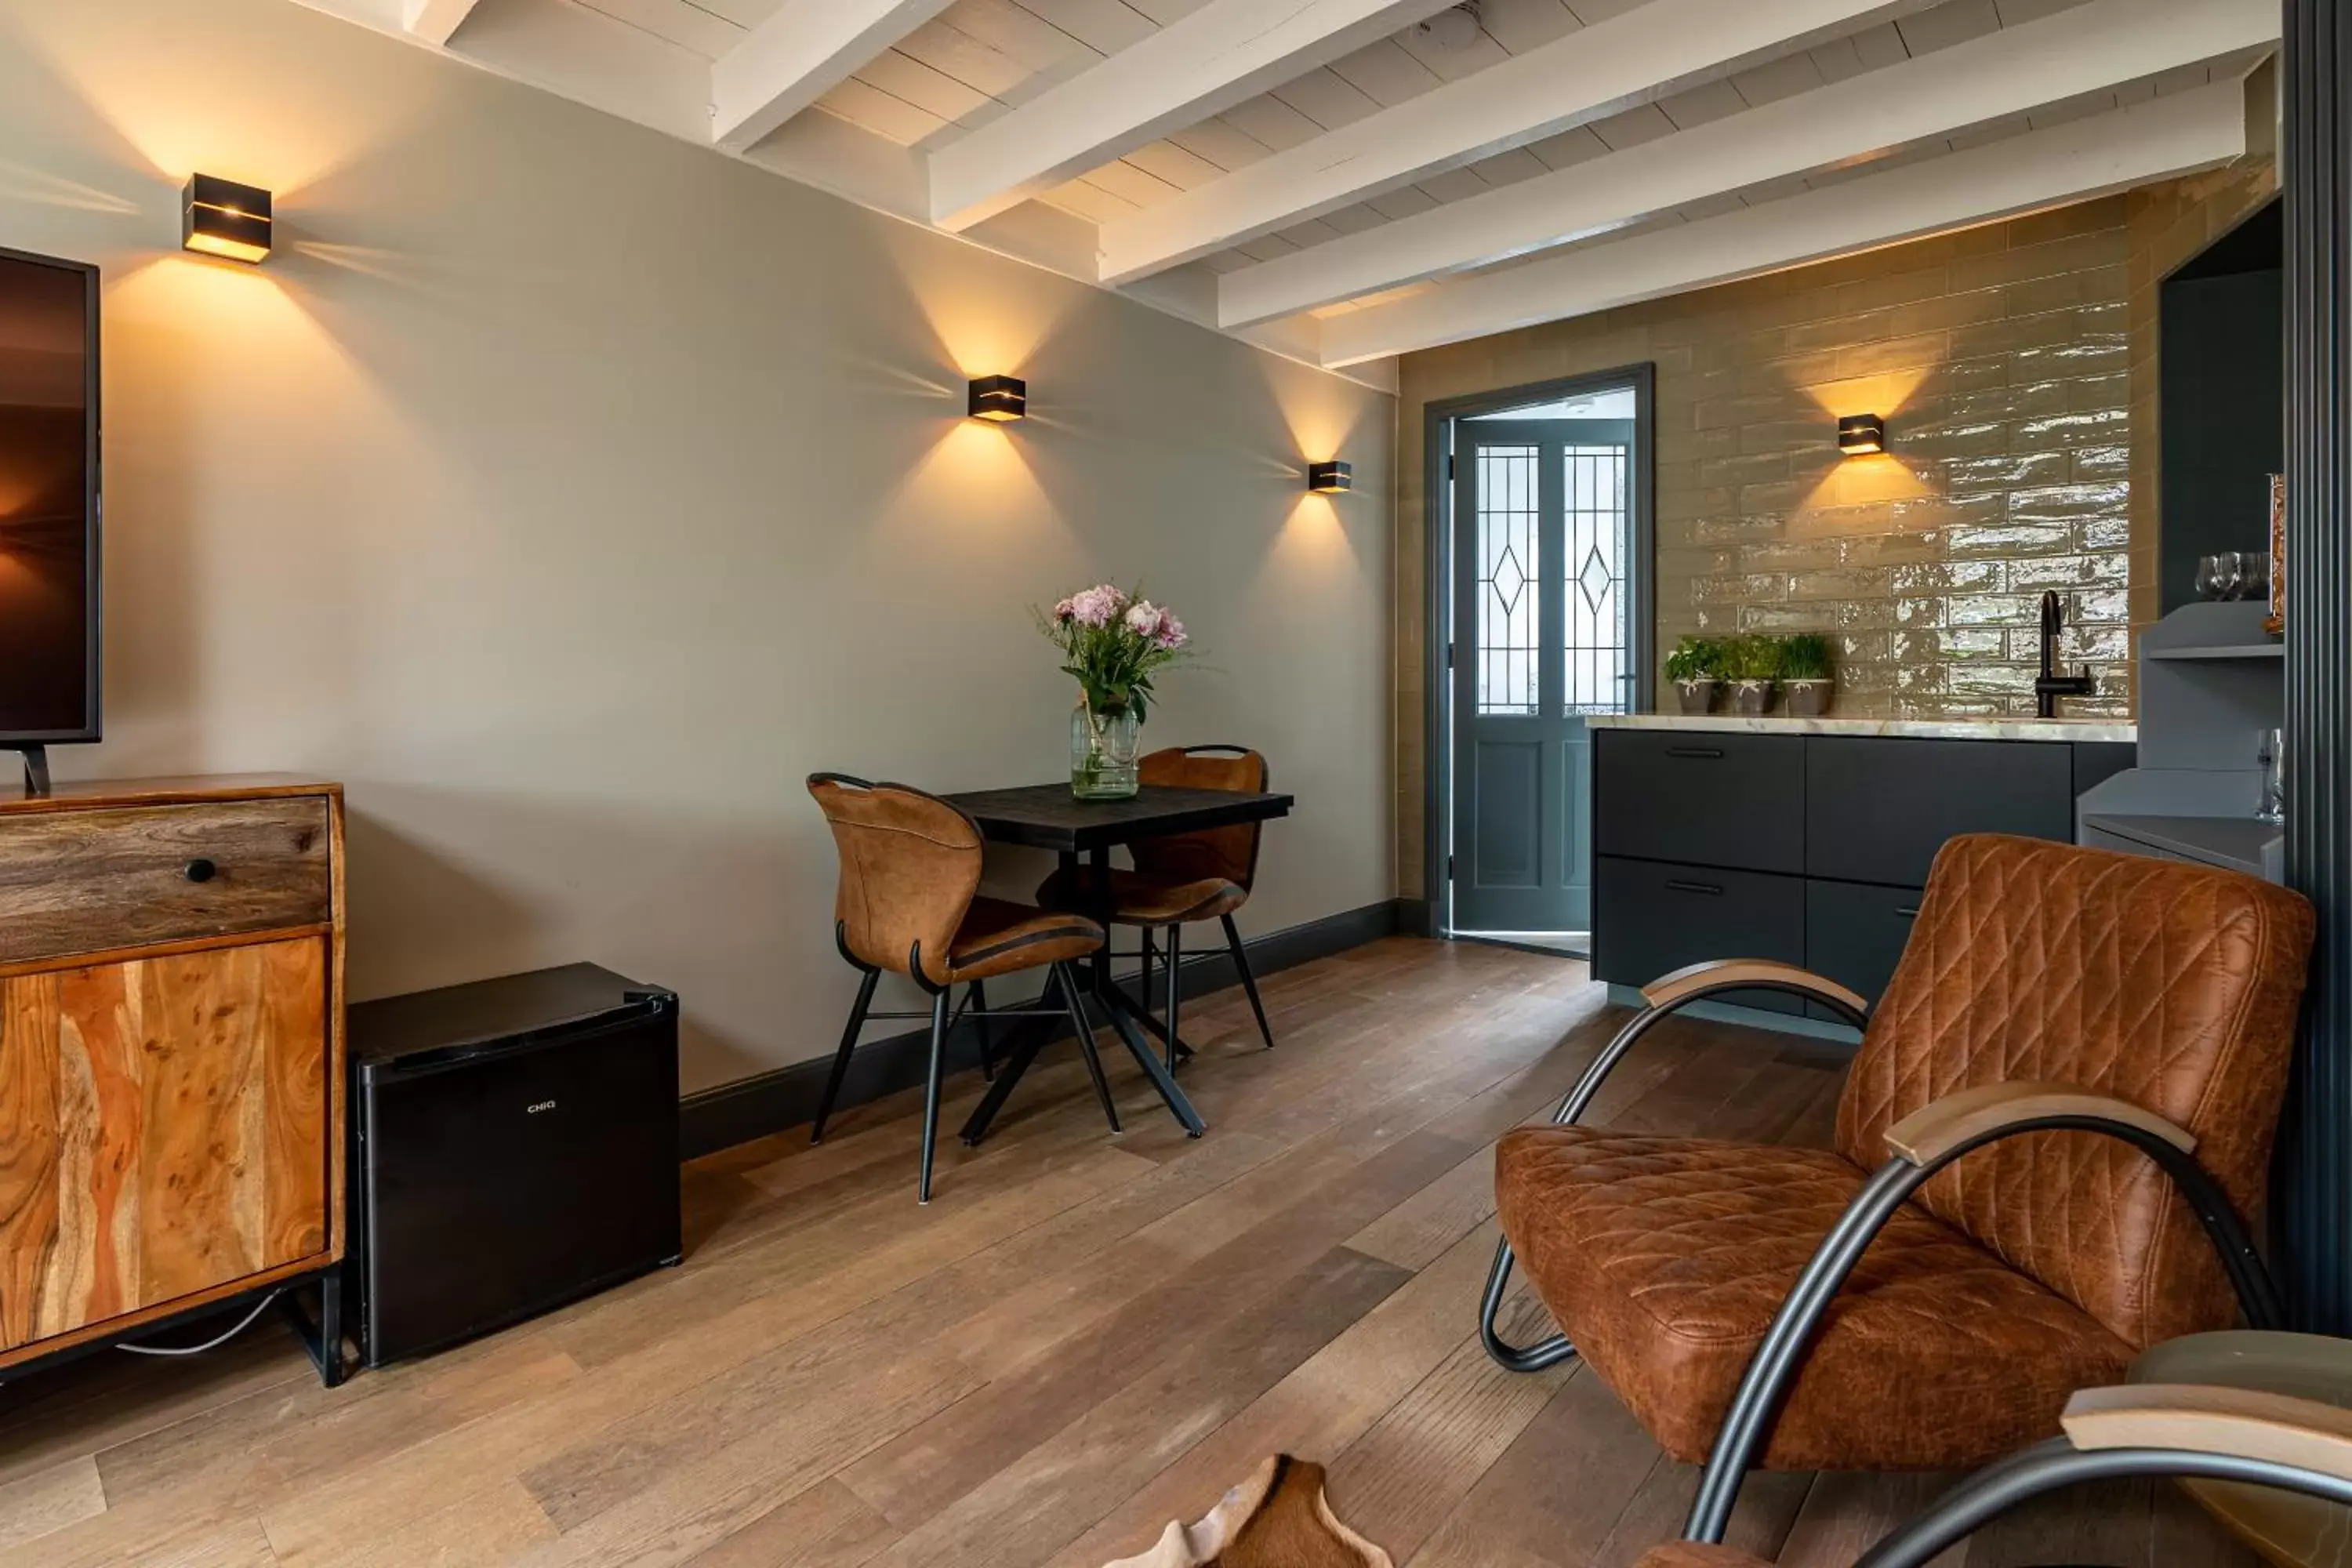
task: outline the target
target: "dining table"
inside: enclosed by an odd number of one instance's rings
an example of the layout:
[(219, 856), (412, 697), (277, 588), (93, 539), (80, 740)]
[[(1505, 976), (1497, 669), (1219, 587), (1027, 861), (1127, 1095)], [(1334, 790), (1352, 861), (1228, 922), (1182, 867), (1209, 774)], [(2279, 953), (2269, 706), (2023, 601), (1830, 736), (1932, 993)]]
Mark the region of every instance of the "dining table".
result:
[[(1090, 893), (1088, 912), (1108, 924), (1110, 852), (1139, 840), (1279, 818), (1289, 814), (1295, 800), (1290, 795), (1145, 784), (1129, 798), (1078, 799), (1066, 781), (1051, 784), (961, 793), (945, 797), (974, 822), (988, 841), (1055, 852), (1066, 870), (1083, 866), (1087, 874), (1077, 883)], [(1190, 1137), (1200, 1137), (1206, 1129), (1199, 1112), (1144, 1037), (1145, 1028), (1159, 1030), (1145, 999), (1138, 1000), (1114, 976), (1108, 942), (1086, 965), (1086, 990)], [(1051, 1022), (1030, 1018), (1006, 1044), (1003, 1065), (961, 1132), (966, 1144), (976, 1146), (1055, 1030)], [(1044, 1007), (1055, 1005), (1052, 982)]]

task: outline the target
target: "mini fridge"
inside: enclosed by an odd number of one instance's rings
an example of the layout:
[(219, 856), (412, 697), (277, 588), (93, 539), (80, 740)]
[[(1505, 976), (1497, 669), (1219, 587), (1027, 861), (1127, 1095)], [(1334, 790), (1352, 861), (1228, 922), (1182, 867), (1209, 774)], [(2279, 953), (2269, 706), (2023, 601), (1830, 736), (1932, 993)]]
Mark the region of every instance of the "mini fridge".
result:
[(577, 964), (356, 1005), (348, 1013), (352, 1094), (351, 1269), (358, 1296), (361, 1360), (372, 1367), (456, 1344), (681, 1258), (677, 996), (590, 964)]

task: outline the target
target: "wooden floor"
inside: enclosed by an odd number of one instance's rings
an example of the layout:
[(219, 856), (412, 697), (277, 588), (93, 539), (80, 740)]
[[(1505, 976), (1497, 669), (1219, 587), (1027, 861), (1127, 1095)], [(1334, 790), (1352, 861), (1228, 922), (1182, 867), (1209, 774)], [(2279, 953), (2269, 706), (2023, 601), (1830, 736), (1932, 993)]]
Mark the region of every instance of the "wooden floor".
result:
[[(1188, 1005), (1189, 1080), (1212, 1131), (1185, 1141), (1129, 1065), (1114, 1078), (1129, 1131), (1110, 1139), (1066, 1046), (1029, 1079), (985, 1150), (944, 1149), (938, 1201), (914, 1205), (915, 1103), (904, 1098), (851, 1114), (820, 1150), (791, 1136), (728, 1152), (689, 1171), (688, 1264), (488, 1341), (326, 1392), (274, 1322), (224, 1352), (182, 1363), (110, 1355), (0, 1390), (0, 1563), (215, 1568), (607, 1564), (751, 1568), (1018, 1564), (1088, 1568), (1144, 1548), (1171, 1518), (1193, 1519), (1272, 1451), (1325, 1461), (1340, 1513), (1413, 1568), (1624, 1564), (1678, 1529), (1694, 1475), (1663, 1458), (1596, 1378), (1572, 1365), (1533, 1378), (1501, 1373), (1477, 1350), (1472, 1317), (1491, 1247), (1490, 1144), (1560, 1095), (1612, 1018), (1581, 964), (1535, 952), (1394, 939), (1269, 979), (1279, 1050), (1262, 1052), (1234, 993)], [(1604, 1091), (1594, 1118), (1629, 1127), (1806, 1142), (1826, 1139), (1840, 1062), (1827, 1048), (1696, 1021), (1660, 1028)], [(2047, 1561), (2171, 1568), (2252, 1563), (2167, 1487), (2124, 1487), (2005, 1522), (1965, 1549), (1968, 1568)], [(1735, 1535), (1790, 1563), (1839, 1564), (1933, 1493), (1934, 1479), (1772, 1475), (1749, 1486)], [(950, 1128), (976, 1094), (960, 1082)]]

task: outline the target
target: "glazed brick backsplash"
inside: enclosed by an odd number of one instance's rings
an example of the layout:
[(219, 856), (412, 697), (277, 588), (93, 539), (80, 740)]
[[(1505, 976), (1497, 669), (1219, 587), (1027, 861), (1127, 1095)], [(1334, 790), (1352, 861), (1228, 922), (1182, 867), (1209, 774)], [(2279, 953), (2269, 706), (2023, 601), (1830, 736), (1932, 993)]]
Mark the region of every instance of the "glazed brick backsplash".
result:
[[(1656, 367), (1656, 634), (1660, 657), (1682, 634), (1818, 629), (1832, 633), (1840, 653), (1838, 712), (1912, 717), (2032, 714), (2040, 595), (2057, 590), (2067, 614), (2063, 658), (2093, 672), (2096, 694), (2065, 703), (2076, 716), (2129, 716), (2135, 583), (2155, 560), (2153, 500), (2134, 496), (2153, 465), (2134, 414), (2145, 421), (2152, 368), (2145, 326), (2151, 235), (2204, 220), (2158, 221), (2196, 201), (2163, 186), (1407, 357), (1402, 366), (1398, 549), (1400, 868), (1415, 893), (1421, 867), (1425, 552), (1423, 404), (1648, 362)], [(1834, 447), (1837, 416), (1866, 411), (1886, 419), (1885, 455), (1846, 459)], [(2260, 170), (2204, 177), (2206, 187), (2258, 190)]]

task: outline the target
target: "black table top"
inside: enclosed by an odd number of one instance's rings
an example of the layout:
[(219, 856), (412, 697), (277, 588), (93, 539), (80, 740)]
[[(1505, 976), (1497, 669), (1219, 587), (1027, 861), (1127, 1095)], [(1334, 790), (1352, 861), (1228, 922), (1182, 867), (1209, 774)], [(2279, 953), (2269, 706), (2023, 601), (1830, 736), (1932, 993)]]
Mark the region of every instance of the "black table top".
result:
[(1295, 802), (1292, 795), (1146, 785), (1133, 798), (1108, 801), (1082, 801), (1074, 797), (1066, 782), (1004, 789), (970, 792), (945, 797), (974, 819), (991, 840), (1070, 853), (1102, 848), (1139, 839), (1286, 816)]

